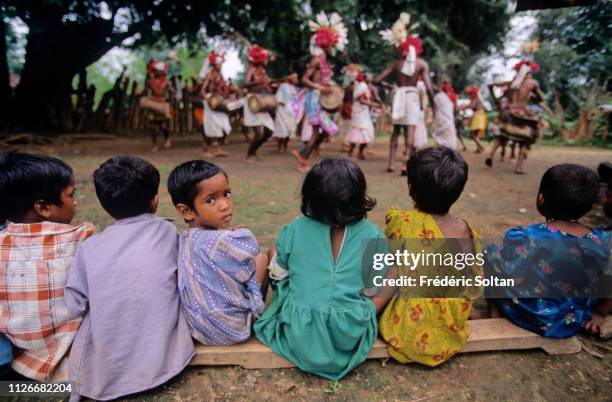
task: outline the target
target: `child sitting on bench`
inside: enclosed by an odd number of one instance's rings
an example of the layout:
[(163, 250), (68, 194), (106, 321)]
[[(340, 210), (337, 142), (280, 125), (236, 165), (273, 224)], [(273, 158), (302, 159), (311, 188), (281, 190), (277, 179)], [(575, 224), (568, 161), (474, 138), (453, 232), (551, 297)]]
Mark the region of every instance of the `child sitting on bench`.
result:
[(83, 396), (96, 400), (108, 400), (151, 389), (164, 383), (181, 372), (194, 356), (193, 344), (186, 321), (180, 312), (176, 275), (177, 265), (178, 232), (173, 224), (155, 216), (158, 200), (159, 172), (150, 162), (136, 157), (114, 157), (102, 164), (93, 174), (96, 194), (104, 210), (117, 221), (83, 243), (73, 261), (65, 290), (66, 306), (69, 312), (77, 316), (85, 316), (73, 344), (69, 360), (69, 380), (73, 383), (71, 401)]
[(600, 229), (592, 229), (580, 223), (579, 219), (590, 211), (597, 199), (600, 181), (596, 173), (585, 167), (573, 164), (561, 164), (549, 168), (542, 177), (537, 198), (537, 208), (547, 222), (512, 228), (505, 235), (502, 245), (492, 245), (487, 248), (485, 269), (488, 275), (502, 275), (516, 279), (517, 286), (504, 288), (503, 292), (508, 298), (488, 299), (490, 312), (493, 317), (503, 315), (518, 326), (547, 337), (566, 338), (576, 335), (580, 331), (583, 324), (591, 319), (593, 299), (588, 297), (571, 297), (576, 294), (581, 295), (580, 290), (593, 284), (593, 278), (600, 277), (609, 258), (608, 234)]
[(377, 336), (376, 313), (374, 303), (362, 294), (364, 286), (361, 269), (361, 240), (383, 238), (377, 227), (366, 219), (367, 212), (375, 206), (375, 200), (366, 195), (366, 181), (363, 173), (356, 163), (346, 158), (326, 158), (312, 168), (305, 178), (301, 190), (301, 216), (283, 228), (278, 237), (270, 269), (276, 280), (272, 303), (254, 325), (257, 338), (279, 355), (291, 361), (302, 370), (335, 381), (339, 380), (364, 361)]
[(201, 160), (192, 160), (178, 166), (169, 174), (168, 188), (177, 211), (189, 226), (179, 238), (178, 282), (182, 309), (190, 325), (192, 336), (205, 345), (229, 345), (247, 341), (251, 334), (252, 321), (263, 311), (264, 305), (260, 286), (264, 281), (268, 260), (266, 255), (260, 253), (260, 247), (254, 235), (247, 228), (230, 228), (234, 211), (232, 195), (227, 174), (217, 165)]
[[(440, 253), (442, 247), (446, 249), (450, 242), (432, 240), (428, 249), (420, 239), (458, 239), (467, 252), (475, 254), (479, 247), (479, 235), (467, 222), (449, 213), (450, 208), (460, 197), (468, 178), (468, 165), (459, 153), (445, 146), (436, 146), (419, 151), (407, 161), (407, 172), (409, 193), (415, 208), (406, 212), (392, 207), (387, 213), (385, 235), (390, 239), (402, 239), (408, 251), (417, 252), (423, 248)], [(469, 335), (468, 321), (474, 300), (482, 294), (481, 286), (472, 286), (465, 288), (451, 288), (447, 298), (446, 290), (406, 286), (401, 289), (389, 302), (379, 320), (380, 334), (389, 345), (388, 352), (390, 356), (402, 363), (415, 362), (430, 366), (436, 366), (446, 361), (466, 345)], [(413, 271), (404, 266), (398, 267), (398, 274), (404, 276), (414, 271), (434, 278), (440, 267), (426, 267), (422, 264)], [(474, 275), (482, 270), (482, 266), (475, 265), (460, 272), (464, 275)], [(378, 310), (382, 309), (387, 301), (385, 295), (374, 298)], [(429, 293), (433, 297), (421, 297)]]
[[(62, 161), (53, 157), (14, 152), (0, 153), (0, 225), (8, 219), (8, 225), (0, 233), (0, 258), (3, 272), (0, 276), (0, 287), (2, 294), (0, 301), (0, 330), (15, 347), (16, 353), (11, 369), (22, 375), (36, 381), (49, 382), (56, 379), (63, 380), (67, 377), (67, 355), (81, 323), (81, 317), (69, 315), (66, 309), (67, 302), (64, 291), (70, 264), (83, 241), (93, 234), (94, 228), (90, 223), (75, 225), (70, 224), (76, 213), (75, 182), (72, 168)], [(5, 349), (8, 354), (2, 362), (11, 361), (11, 346), (5, 342)]]

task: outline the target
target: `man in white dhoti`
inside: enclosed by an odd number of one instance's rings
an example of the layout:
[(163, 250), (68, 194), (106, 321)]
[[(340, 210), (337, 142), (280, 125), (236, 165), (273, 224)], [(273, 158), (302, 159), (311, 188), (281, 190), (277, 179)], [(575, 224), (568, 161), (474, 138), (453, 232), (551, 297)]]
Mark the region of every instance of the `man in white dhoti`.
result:
[(444, 145), (453, 149), (456, 149), (457, 145), (457, 136), (454, 118), (457, 95), (452, 86), (449, 82), (445, 82), (440, 86), (441, 91), (434, 96), (434, 103), (436, 106), (436, 112), (434, 116), (434, 139), (438, 145)]
[(421, 39), (413, 35), (408, 37), (408, 28), (410, 20), (410, 15), (403, 12), (392, 28), (381, 32), (381, 36), (396, 47), (398, 59), (388, 67), (376, 78), (374, 82), (381, 83), (395, 71), (397, 82), (392, 101), (392, 112), (393, 128), (390, 143), (387, 172), (393, 172), (398, 145), (398, 137), (403, 130), (407, 144), (406, 155), (409, 159), (415, 150), (415, 131), (421, 117), (421, 110), (419, 96), (416, 86), (419, 79), (424, 81), (430, 102), (434, 108), (432, 86), (429, 77), (429, 67), (426, 61), (418, 56), (424, 51)]
[[(221, 67), (224, 61), (224, 56), (215, 52), (211, 52), (208, 56), (200, 72), (200, 76), (204, 78), (201, 89), (201, 94), (203, 98), (204, 110), (203, 128), (204, 136), (203, 153), (205, 157), (216, 156), (228, 156), (221, 148), (221, 141), (223, 137), (231, 132), (231, 127), (228, 114), (220, 110), (224, 97), (229, 93), (229, 86), (221, 72)], [(214, 148), (211, 154), (209, 147)]]
[(295, 72), (287, 76), (285, 82), (280, 85), (275, 95), (278, 103), (276, 111), (273, 137), (278, 140), (278, 152), (282, 150), (287, 151), (288, 141), (295, 136), (298, 122), (302, 116), (296, 115), (292, 107), (293, 102), (297, 96), (297, 90), (298, 76)]
[[(249, 63), (245, 76), (244, 87), (248, 89), (250, 94), (272, 95), (271, 79), (268, 75), (265, 68), (271, 57), (271, 52), (258, 45), (252, 45), (248, 52), (247, 56)], [(246, 161), (251, 162), (255, 162), (257, 155), (257, 151), (271, 136), (275, 128), (274, 120), (269, 112), (262, 112), (254, 113), (249, 106), (246, 100), (243, 107), (244, 119), (244, 126), (253, 130), (254, 134), (247, 151)]]

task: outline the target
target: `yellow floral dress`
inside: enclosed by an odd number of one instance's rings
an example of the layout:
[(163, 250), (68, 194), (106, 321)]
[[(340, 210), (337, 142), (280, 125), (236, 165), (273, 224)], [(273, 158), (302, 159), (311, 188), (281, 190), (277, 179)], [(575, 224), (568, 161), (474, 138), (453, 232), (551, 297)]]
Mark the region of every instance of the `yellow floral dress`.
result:
[[(465, 297), (459, 298), (423, 298), (409, 297), (410, 288), (401, 288), (400, 293), (401, 297), (394, 297), (387, 305), (379, 320), (379, 329), (382, 336), (388, 344), (388, 351), (390, 356), (402, 363), (416, 362), (433, 367), (443, 363), (465, 346), (469, 335), (468, 318), (471, 312), (473, 300), (480, 296), (482, 289), (473, 287), (464, 293)], [(431, 215), (416, 210), (406, 211), (392, 208), (387, 212), (385, 236), (392, 239), (445, 238)], [(479, 240), (479, 235), (468, 226), (472, 240)], [(475, 248), (480, 249), (479, 241), (474, 241)], [(478, 271), (482, 272), (482, 267), (476, 267)], [(398, 273), (403, 274), (401, 267)]]

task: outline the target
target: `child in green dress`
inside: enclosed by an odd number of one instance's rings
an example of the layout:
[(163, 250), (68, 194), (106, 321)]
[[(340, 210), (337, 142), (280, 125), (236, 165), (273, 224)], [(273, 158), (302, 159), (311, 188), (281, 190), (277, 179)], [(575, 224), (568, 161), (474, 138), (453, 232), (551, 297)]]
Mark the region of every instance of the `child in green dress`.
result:
[(375, 200), (367, 196), (365, 177), (357, 164), (347, 158), (326, 158), (312, 168), (305, 178), (301, 193), (301, 216), (283, 228), (278, 237), (271, 269), (273, 279), (286, 278), (276, 281), (272, 302), (254, 326), (257, 338), (278, 354), (290, 360), (302, 370), (332, 380), (339, 380), (364, 361), (377, 336), (376, 308), (373, 302), (362, 294), (364, 286), (361, 269), (361, 242), (366, 239), (379, 239), (384, 237), (378, 228), (366, 219), (367, 212), (375, 206)]

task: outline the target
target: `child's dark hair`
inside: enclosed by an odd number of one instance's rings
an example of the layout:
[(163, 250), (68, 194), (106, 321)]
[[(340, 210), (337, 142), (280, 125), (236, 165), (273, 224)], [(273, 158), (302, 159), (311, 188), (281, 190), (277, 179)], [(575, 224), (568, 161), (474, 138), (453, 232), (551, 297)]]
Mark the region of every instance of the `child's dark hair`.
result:
[(301, 193), (301, 212), (306, 216), (326, 224), (343, 226), (360, 221), (367, 216), (367, 212), (373, 209), (376, 204), (376, 200), (366, 195), (366, 182), (364, 174), (356, 163), (349, 159), (341, 157), (330, 157), (324, 159), (313, 167), (306, 176), (303, 183)]
[(103, 208), (115, 219), (121, 219), (136, 216), (144, 213), (151, 212), (151, 202), (158, 193), (160, 178), (159, 171), (149, 162), (141, 158), (129, 156), (118, 156), (110, 159), (103, 163), (93, 174), (94, 183), (97, 196)]
[(60, 159), (51, 156), (37, 155), (13, 151), (0, 154), (0, 224), (7, 220), (17, 221), (24, 217), (34, 206), (36, 202), (41, 200), (54, 205), (61, 206), (61, 193), (73, 182), (73, 172), (71, 167)]
[(548, 219), (567, 220), (577, 220), (591, 210), (592, 206), (597, 200), (600, 184), (600, 180), (597, 174), (592, 170), (583, 166), (574, 164), (560, 164), (552, 167), (547, 170), (542, 177), (540, 184), (539, 192), (543, 197), (543, 203), (538, 204), (538, 209), (543, 216)]
[(460, 154), (452, 149), (445, 146), (437, 146), (423, 149), (415, 153), (407, 162), (407, 172), (410, 196), (414, 201), (418, 210), (425, 213), (443, 215), (447, 213), (460, 196), (468, 179), (468, 165)]
[(202, 160), (193, 160), (182, 163), (173, 169), (168, 178), (167, 186), (174, 205), (182, 204), (187, 205), (190, 209), (194, 209), (194, 200), (198, 192), (198, 183), (214, 176), (219, 173), (227, 175), (218, 165)]

